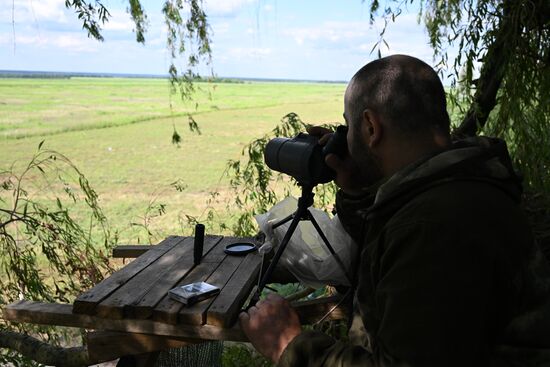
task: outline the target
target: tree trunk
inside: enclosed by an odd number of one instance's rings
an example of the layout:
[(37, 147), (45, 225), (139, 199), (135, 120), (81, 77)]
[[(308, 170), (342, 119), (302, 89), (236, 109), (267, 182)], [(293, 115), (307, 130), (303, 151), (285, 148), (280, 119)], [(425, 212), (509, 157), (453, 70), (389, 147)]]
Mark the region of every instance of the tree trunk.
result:
[[(507, 68), (515, 53), (522, 51), (517, 45), (518, 40), (522, 37), (522, 33), (528, 34), (533, 27), (539, 30), (550, 22), (550, 2), (544, 0), (532, 1), (528, 3), (514, 0), (504, 0), (502, 4), (503, 8), (503, 14), (499, 21), (494, 40), (491, 44), (487, 44), (487, 52), (484, 57), (479, 79), (476, 82), (476, 90), (473, 101), (461, 124), (453, 133), (454, 137), (458, 138), (476, 135), (485, 125), (491, 112), (496, 104), (496, 98)], [(528, 24), (522, 23), (521, 16), (524, 11), (535, 14), (535, 18)], [(547, 60), (540, 60), (546, 63)]]
[(504, 1), (504, 14), (499, 23), (499, 28), (492, 44), (488, 45), (487, 54), (484, 56), (479, 78), (476, 83), (476, 90), (473, 102), (460, 125), (452, 134), (457, 138), (462, 138), (470, 136), (475, 136), (485, 125), (488, 119), (490, 113), (496, 105), (496, 97), (500, 87), (511, 55), (513, 51), (510, 50), (511, 45), (507, 44), (513, 31), (513, 22), (510, 18), (510, 1)]

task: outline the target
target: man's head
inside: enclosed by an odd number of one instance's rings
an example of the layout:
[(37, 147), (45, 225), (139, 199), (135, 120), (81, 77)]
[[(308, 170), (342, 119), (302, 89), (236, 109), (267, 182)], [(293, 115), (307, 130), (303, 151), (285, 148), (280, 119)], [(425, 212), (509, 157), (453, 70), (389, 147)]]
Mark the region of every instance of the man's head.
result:
[(418, 59), (404, 55), (395, 55), (373, 61), (359, 70), (350, 81), (345, 94), (345, 118), (349, 126), (348, 141), (351, 155), (361, 166), (370, 165), (365, 168), (371, 171), (378, 168), (380, 172), (378, 176), (389, 174), (421, 156), (445, 147), (449, 144), (449, 134), (450, 124), (446, 106), (445, 92), (439, 77), (430, 66)]

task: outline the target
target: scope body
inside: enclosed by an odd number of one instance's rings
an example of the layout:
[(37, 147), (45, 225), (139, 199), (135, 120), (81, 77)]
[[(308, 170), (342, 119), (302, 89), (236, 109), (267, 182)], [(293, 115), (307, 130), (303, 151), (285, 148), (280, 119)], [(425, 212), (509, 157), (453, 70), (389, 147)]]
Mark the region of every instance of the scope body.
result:
[(289, 175), (296, 179), (299, 184), (313, 186), (332, 181), (335, 177), (335, 172), (325, 164), (325, 157), (329, 154), (333, 153), (343, 158), (348, 154), (347, 143), (347, 126), (339, 126), (335, 132), (324, 147), (318, 144), (320, 138), (302, 132), (293, 138), (275, 138), (269, 141), (266, 147), (264, 154), (265, 163), (272, 169)]

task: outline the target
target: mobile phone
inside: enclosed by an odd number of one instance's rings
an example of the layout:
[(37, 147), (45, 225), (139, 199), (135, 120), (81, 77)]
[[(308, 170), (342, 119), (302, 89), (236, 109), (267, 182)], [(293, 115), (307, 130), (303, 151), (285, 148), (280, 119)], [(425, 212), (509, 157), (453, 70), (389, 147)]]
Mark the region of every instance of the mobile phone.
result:
[(205, 282), (197, 282), (188, 284), (171, 289), (168, 293), (170, 298), (185, 304), (190, 305), (202, 300), (216, 295), (220, 292), (219, 288), (215, 286)]

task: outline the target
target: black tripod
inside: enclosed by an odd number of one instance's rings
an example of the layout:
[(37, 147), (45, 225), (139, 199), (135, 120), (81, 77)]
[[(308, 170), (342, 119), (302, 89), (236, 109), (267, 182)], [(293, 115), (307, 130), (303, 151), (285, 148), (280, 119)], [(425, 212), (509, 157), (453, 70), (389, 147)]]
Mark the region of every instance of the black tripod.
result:
[(261, 292), (269, 281), (274, 270), (278, 262), (290, 240), (299, 222), (303, 220), (309, 220), (313, 225), (319, 234), (329, 251), (335, 259), (349, 282), (350, 278), (346, 271), (343, 263), (338, 255), (334, 250), (318, 224), (308, 208), (313, 204), (314, 195), (312, 191), (314, 186), (310, 185), (305, 185), (299, 184), (302, 188), (302, 192), (301, 196), (298, 200), (298, 206), (296, 211), (292, 214), (273, 225), (274, 229), (292, 220), (291, 224), (268, 267), (261, 279), (248, 307), (255, 305), (260, 298)]

